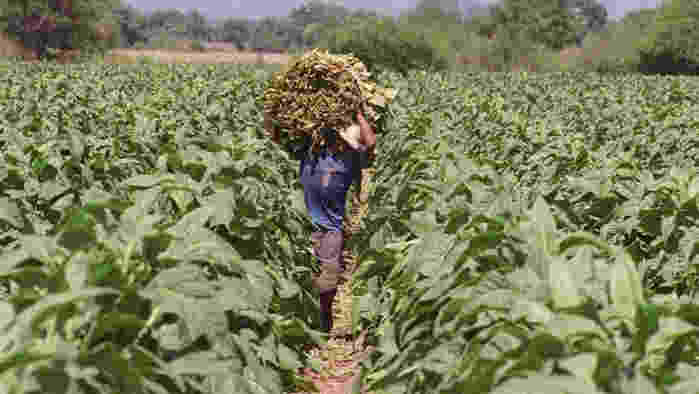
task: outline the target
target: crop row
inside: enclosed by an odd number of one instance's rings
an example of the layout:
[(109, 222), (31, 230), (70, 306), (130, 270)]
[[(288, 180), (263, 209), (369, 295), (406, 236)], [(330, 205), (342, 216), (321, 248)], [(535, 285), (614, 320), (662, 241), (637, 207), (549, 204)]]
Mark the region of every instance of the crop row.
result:
[(302, 209), (302, 198), (294, 184), (293, 166), (258, 135), (261, 118), (257, 101), (268, 78), (251, 68), (205, 67), (125, 67), (92, 65), (2, 64), (0, 68), (0, 283), (4, 289), (0, 305), (0, 393), (278, 393), (301, 384), (296, 370), (308, 364), (303, 348), (324, 338), (310, 327), (318, 327), (316, 298), (312, 293), (309, 272), (314, 269), (309, 251), (308, 223)]
[(377, 350), (362, 370), (362, 382), (376, 393), (698, 393), (699, 342), (696, 269), (699, 258), (699, 151), (697, 81), (692, 79), (584, 74), (502, 74), (430, 75), (417, 73), (407, 80), (386, 77), (399, 92), (376, 163), (375, 183), (363, 239), (358, 242), (360, 266), (355, 287), (354, 329), (370, 329)]
[[(362, 381), (377, 393), (466, 392), (531, 393), (697, 393), (699, 309), (694, 305), (699, 251), (697, 82), (693, 79), (583, 74), (412, 74), (407, 78), (381, 74), (380, 83), (400, 91), (379, 144), (369, 212), (362, 231), (352, 243), (361, 260), (355, 288), (354, 329), (369, 329), (376, 351), (363, 367)], [(0, 304), (0, 392), (53, 392), (60, 386), (67, 393), (278, 393), (302, 383), (295, 372), (307, 363), (302, 347), (324, 339), (315, 331), (317, 310), (309, 279), (314, 264), (309, 253), (308, 227), (293, 163), (260, 135), (260, 101), (269, 74), (249, 67), (56, 65), (0, 64), (0, 281), (4, 289)]]

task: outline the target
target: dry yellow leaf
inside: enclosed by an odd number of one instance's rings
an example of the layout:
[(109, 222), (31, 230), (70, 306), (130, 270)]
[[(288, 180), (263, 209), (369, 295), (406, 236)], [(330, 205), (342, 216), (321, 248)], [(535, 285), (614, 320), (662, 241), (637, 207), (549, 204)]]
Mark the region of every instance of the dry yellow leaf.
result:
[(311, 135), (314, 148), (326, 145), (327, 141), (323, 141), (323, 137), (319, 131), (324, 128), (343, 130), (352, 124), (355, 114), (365, 107), (365, 115), (370, 122), (376, 122), (380, 116), (374, 107), (384, 107), (392, 101), (395, 95), (391, 89), (382, 89), (369, 79), (370, 74), (363, 63), (352, 55), (335, 55), (315, 49), (299, 58), (274, 77), (264, 95), (264, 112), (281, 128), (282, 135), (296, 135), (303, 133)]

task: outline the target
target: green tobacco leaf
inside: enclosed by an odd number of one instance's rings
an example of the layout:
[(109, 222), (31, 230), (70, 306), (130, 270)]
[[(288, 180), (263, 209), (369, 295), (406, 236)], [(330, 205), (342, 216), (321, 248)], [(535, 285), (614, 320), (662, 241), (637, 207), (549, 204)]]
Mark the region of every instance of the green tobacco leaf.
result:
[(50, 263), (54, 257), (62, 255), (58, 246), (55, 238), (51, 237), (37, 236), (32, 235), (28, 236), (23, 236), (19, 239), (22, 245), (22, 249), (26, 254), (27, 257), (33, 258), (45, 264)]
[(224, 374), (230, 371), (229, 367), (232, 363), (231, 360), (222, 360), (214, 351), (206, 351), (188, 354), (169, 363), (167, 368), (170, 373), (174, 375), (197, 375), (206, 376), (216, 374)]
[(101, 263), (96, 266), (95, 267), (94, 272), (94, 276), (96, 281), (100, 281), (104, 280), (107, 276), (115, 270), (114, 264), (107, 262), (103, 263)]
[(584, 379), (572, 376), (551, 376), (540, 374), (525, 378), (513, 378), (508, 380), (503, 384), (491, 392), (494, 394), (594, 394), (601, 393), (596, 386)]
[(19, 249), (14, 250), (2, 254), (2, 259), (0, 259), (0, 275), (5, 276), (11, 273), (18, 265), (32, 257), (27, 251), (22, 248)]
[(4, 301), (0, 301), (0, 331), (4, 331), (13, 320), (14, 320), (15, 314), (12, 304), (8, 303)]
[(248, 281), (240, 279), (232, 278), (223, 282), (223, 288), (218, 292), (216, 296), (219, 303), (226, 310), (230, 310), (238, 312), (242, 311), (251, 310), (263, 312), (268, 304), (269, 298), (257, 288)]
[(280, 343), (277, 350), (277, 354), (279, 362), (280, 368), (288, 370), (295, 371), (304, 366), (299, 359), (295, 352), (286, 346), (284, 344)]
[(157, 341), (161, 348), (171, 351), (180, 351), (192, 343), (193, 339), (187, 334), (185, 323), (179, 322), (178, 323), (164, 324), (155, 330), (152, 335)]
[(113, 289), (101, 288), (89, 288), (87, 289), (75, 290), (67, 292), (45, 296), (40, 301), (23, 311), (19, 314), (12, 329), (12, 333), (8, 339), (13, 340), (17, 340), (21, 346), (30, 340), (36, 326), (45, 319), (56, 309), (61, 307), (66, 304), (83, 299), (106, 295), (120, 295), (119, 291)]
[(123, 184), (129, 186), (136, 188), (151, 188), (166, 182), (173, 183), (177, 180), (173, 175), (152, 176), (154, 175), (138, 175), (124, 181)]
[(286, 299), (294, 297), (301, 293), (302, 289), (297, 283), (291, 280), (284, 278), (278, 278), (277, 282), (279, 285), (278, 291), (281, 298)]
[(543, 249), (544, 250), (549, 253), (553, 253), (554, 242), (556, 234), (556, 224), (551, 210), (549, 206), (546, 202), (543, 197), (539, 197), (534, 204), (532, 211), (533, 218), (536, 225), (536, 230), (539, 235), (539, 240)]
[(569, 268), (570, 263), (563, 258), (559, 256), (553, 257), (549, 269), (549, 283), (551, 290), (553, 300), (555, 307), (559, 309), (572, 308), (579, 306), (584, 302), (584, 298), (580, 294)]
[(35, 362), (45, 360), (51, 358), (52, 354), (47, 354), (29, 351), (21, 352), (12, 353), (3, 357), (0, 357), (0, 374), (3, 374), (7, 371), (13, 369), (18, 369), (29, 365)]
[(649, 354), (664, 354), (677, 339), (690, 334), (694, 334), (698, 332), (698, 328), (690, 324), (685, 321), (675, 317), (665, 317), (660, 319), (658, 331), (650, 337), (646, 345), (646, 352)]
[(25, 221), (19, 206), (15, 203), (4, 197), (0, 197), (0, 222), (5, 222), (9, 224), (18, 229), (22, 229), (24, 227)]
[(84, 288), (87, 283), (88, 277), (88, 273), (89, 255), (81, 251), (75, 254), (69, 261), (67, 264), (65, 273), (67, 282), (68, 282), (72, 290), (78, 290)]
[(531, 301), (519, 299), (515, 301), (511, 311), (511, 319), (515, 321), (523, 318), (530, 322), (544, 324), (550, 322), (556, 315), (544, 305), (540, 303)]
[(623, 387), (624, 393), (633, 394), (661, 394), (653, 381), (646, 376), (640, 371), (636, 371), (633, 379), (624, 385), (627, 387)]
[(592, 336), (605, 339), (607, 336), (600, 326), (594, 321), (581, 316), (568, 314), (559, 313), (554, 320), (550, 321), (546, 326), (549, 332), (554, 336), (564, 341), (583, 336)]
[(182, 264), (182, 265), (162, 271), (147, 285), (146, 290), (152, 290), (157, 291), (160, 289), (168, 289), (187, 296), (197, 298), (201, 297), (206, 298), (210, 298), (215, 296), (218, 290), (216, 286), (208, 281), (205, 274), (200, 267), (192, 264)]
[(625, 252), (618, 255), (616, 260), (612, 268), (609, 281), (610, 289), (610, 295), (612, 302), (618, 313), (633, 322), (637, 308), (645, 303), (640, 276), (631, 257)]
[(658, 309), (656, 305), (651, 303), (649, 304), (644, 304), (640, 306), (639, 311), (643, 317), (644, 324), (648, 333), (653, 334), (658, 330), (659, 326), (659, 320)]
[(570, 248), (585, 245), (589, 245), (594, 247), (601, 251), (612, 254), (613, 250), (610, 245), (603, 240), (592, 234), (583, 232), (577, 232), (565, 236), (559, 243), (559, 253), (562, 254)]
[(161, 272), (139, 294), (153, 302), (154, 307), (158, 307), (161, 314), (170, 313), (177, 315), (186, 328), (189, 335), (184, 341), (188, 343), (197, 339), (204, 334), (214, 337), (224, 332), (227, 328), (227, 321), (224, 313), (226, 309), (218, 296), (222, 284), (207, 280), (205, 273), (196, 265), (184, 264)]
[(584, 353), (559, 361), (559, 366), (563, 369), (567, 370), (577, 377), (583, 379), (592, 384), (595, 383), (594, 375), (598, 365), (598, 356), (593, 353)]
[(668, 392), (670, 394), (695, 394), (699, 392), (699, 377), (695, 377), (685, 380), (684, 380), (669, 387)]
[(146, 321), (134, 314), (115, 312), (111, 312), (100, 315), (96, 323), (94, 330), (91, 335), (91, 340), (96, 341), (109, 333), (115, 333), (119, 335), (120, 340), (125, 342), (132, 341), (138, 333), (145, 325)]
[(439, 228), (434, 212), (425, 212), (421, 214), (413, 213), (408, 221), (403, 221), (403, 224), (411, 230), (415, 235), (420, 236), (424, 236), (428, 234), (433, 233)]

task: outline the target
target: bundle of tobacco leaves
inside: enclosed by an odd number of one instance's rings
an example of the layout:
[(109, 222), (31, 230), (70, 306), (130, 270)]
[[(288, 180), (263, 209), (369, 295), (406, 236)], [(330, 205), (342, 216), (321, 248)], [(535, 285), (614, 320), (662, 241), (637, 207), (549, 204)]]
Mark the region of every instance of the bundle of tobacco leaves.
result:
[[(320, 132), (326, 128), (343, 130), (355, 123), (356, 113), (361, 110), (368, 121), (375, 125), (386, 107), (396, 95), (392, 89), (381, 88), (369, 79), (370, 75), (365, 65), (357, 58), (352, 55), (335, 55), (315, 49), (290, 64), (282, 71), (274, 76), (264, 95), (264, 111), (267, 117), (272, 120), (281, 132), (282, 138), (294, 140), (305, 135), (311, 135), (313, 149), (327, 145), (327, 134)], [(346, 149), (347, 145), (340, 143), (340, 149)]]

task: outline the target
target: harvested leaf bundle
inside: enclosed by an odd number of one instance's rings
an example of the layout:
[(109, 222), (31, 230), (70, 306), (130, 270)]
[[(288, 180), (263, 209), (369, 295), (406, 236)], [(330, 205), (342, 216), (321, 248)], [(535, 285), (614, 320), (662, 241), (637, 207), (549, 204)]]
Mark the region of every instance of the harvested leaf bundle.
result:
[[(394, 90), (381, 88), (369, 79), (370, 75), (365, 65), (357, 58), (351, 55), (334, 55), (315, 49), (300, 58), (274, 77), (264, 96), (264, 112), (281, 129), (283, 138), (293, 139), (306, 135), (311, 135), (313, 149), (327, 145), (326, 136), (320, 131), (325, 128), (343, 130), (352, 125), (357, 112), (362, 109), (367, 120), (374, 125), (381, 116), (380, 111), (395, 97)], [(346, 149), (347, 145), (343, 142), (338, 145), (341, 150)]]

